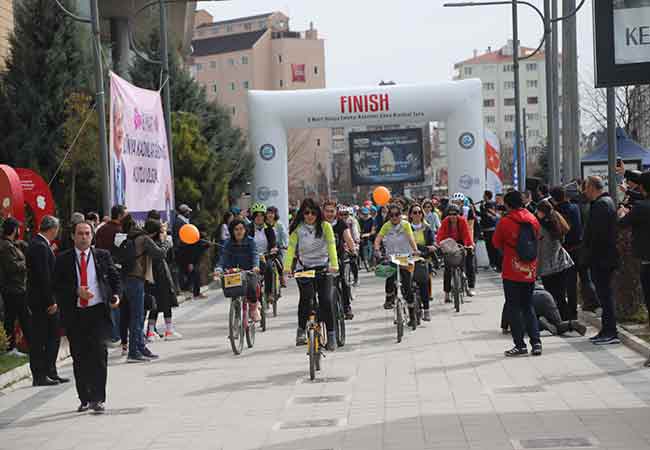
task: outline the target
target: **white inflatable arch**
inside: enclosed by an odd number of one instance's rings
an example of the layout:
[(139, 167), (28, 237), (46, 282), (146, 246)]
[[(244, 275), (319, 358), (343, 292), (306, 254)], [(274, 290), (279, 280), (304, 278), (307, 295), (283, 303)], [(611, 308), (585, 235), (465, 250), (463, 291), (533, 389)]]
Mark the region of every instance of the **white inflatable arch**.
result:
[(485, 182), (485, 156), (482, 121), (482, 86), (478, 79), (428, 85), (400, 85), (343, 89), (302, 90), (296, 91), (250, 91), (248, 99), (249, 107), (249, 138), (256, 160), (253, 198), (257, 201), (278, 207), (282, 219), (286, 222), (288, 215), (288, 184), (287, 129), (369, 126), (423, 123), (433, 121), (442, 121), (446, 122), (449, 177), (449, 192), (463, 192), (477, 201), (482, 198)]

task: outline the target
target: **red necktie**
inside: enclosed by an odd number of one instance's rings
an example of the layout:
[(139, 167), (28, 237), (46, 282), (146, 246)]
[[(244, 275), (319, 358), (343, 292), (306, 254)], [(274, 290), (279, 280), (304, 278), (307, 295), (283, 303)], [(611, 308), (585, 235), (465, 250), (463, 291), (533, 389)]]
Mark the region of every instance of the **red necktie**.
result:
[[(81, 252), (80, 271), (80, 287), (88, 287), (87, 272), (87, 263), (86, 256), (85, 252)], [(83, 309), (88, 306), (88, 300), (80, 297), (80, 305)]]

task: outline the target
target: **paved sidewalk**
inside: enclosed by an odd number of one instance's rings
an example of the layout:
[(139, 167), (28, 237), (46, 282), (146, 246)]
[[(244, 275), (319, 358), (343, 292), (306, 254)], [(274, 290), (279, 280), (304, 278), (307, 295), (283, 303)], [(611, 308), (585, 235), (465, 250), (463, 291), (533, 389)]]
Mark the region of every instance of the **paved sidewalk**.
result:
[[(227, 304), (220, 295), (201, 301), (190, 302), (175, 311), (179, 330), (187, 337), (177, 342), (152, 344), (154, 351), (161, 354), (161, 360), (143, 365), (128, 365), (117, 355), (110, 357), (108, 413), (103, 417), (75, 413), (77, 402), (73, 383), (51, 388), (31, 388), (25, 381), (15, 390), (0, 395), (0, 449), (76, 450), (257, 449), (279, 450), (368, 449), (499, 449), (585, 448), (638, 450), (650, 448), (650, 371), (641, 369), (643, 358), (623, 346), (594, 348), (584, 337), (544, 338), (544, 357), (506, 360), (501, 353), (512, 345), (510, 337), (501, 335), (498, 327), (502, 302), (501, 285), (496, 275), (484, 273), (479, 277), (478, 295), (456, 315), (449, 306), (434, 302), (434, 320), (396, 344), (392, 315), (382, 310), (383, 287), (380, 281), (364, 274), (354, 305), (356, 318), (348, 324), (348, 345), (326, 358), (317, 382), (309, 382), (306, 352), (293, 346), (296, 324), (296, 288), (293, 282), (280, 303), (280, 317), (271, 320), (267, 334), (258, 333), (255, 349), (246, 349), (241, 357), (233, 356), (227, 341)], [(69, 363), (62, 368), (64, 376), (71, 376)], [(436, 291), (440, 292), (441, 278), (436, 279)]]

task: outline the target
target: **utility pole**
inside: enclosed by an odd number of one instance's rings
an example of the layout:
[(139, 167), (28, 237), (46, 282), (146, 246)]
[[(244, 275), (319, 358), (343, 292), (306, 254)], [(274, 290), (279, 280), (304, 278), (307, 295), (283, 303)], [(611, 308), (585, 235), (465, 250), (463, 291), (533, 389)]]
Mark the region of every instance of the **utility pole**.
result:
[(523, 191), (525, 188), (525, 181), (522, 169), (522, 151), (521, 121), (520, 106), (521, 108), (520, 95), (519, 50), (518, 31), (518, 5), (516, 0), (512, 0), (512, 7), (513, 41), (513, 60), (515, 107), (515, 142), (514, 147), (517, 154), (517, 159), (516, 164), (518, 176), (518, 190)]
[(161, 59), (162, 63), (163, 93), (163, 98), (165, 121), (165, 125), (167, 138), (171, 180), (174, 180), (174, 160), (172, 142), (171, 119), (170, 79), (169, 76), (169, 56), (168, 29), (167, 10), (165, 0), (159, 0), (160, 18)]
[(559, 69), (558, 65), (559, 59), (559, 45), (558, 22), (552, 19), (558, 18), (558, 0), (552, 0), (551, 20), (553, 20), (552, 24), (552, 47), (551, 51), (552, 77), (552, 104), (551, 121), (553, 129), (553, 140), (554, 164), (552, 170), (552, 177), (551, 181), (553, 185), (557, 185), (561, 183), (561, 161), (560, 144), (559, 89)]
[(607, 125), (608, 147), (608, 190), (611, 197), (616, 203), (617, 194), (616, 171), (615, 163), (617, 158), (616, 122), (616, 101), (615, 88), (610, 87), (606, 89), (607, 97)]
[(576, 0), (563, 0), (563, 16), (569, 16), (564, 22), (562, 28), (563, 39), (562, 64), (562, 124), (562, 146), (564, 177), (565, 181), (580, 177), (579, 147), (580, 143), (579, 99), (577, 65), (577, 33), (576, 16), (570, 13), (576, 9)]
[(544, 0), (544, 19), (545, 41), (545, 50), (544, 54), (545, 60), (545, 72), (546, 110), (547, 132), (546, 152), (548, 160), (549, 172), (547, 175), (549, 181), (553, 182), (553, 169), (556, 164), (555, 153), (553, 148), (554, 142), (554, 131), (552, 118), (553, 110), (553, 89), (552, 85), (553, 81), (552, 51), (551, 13), (550, 0)]

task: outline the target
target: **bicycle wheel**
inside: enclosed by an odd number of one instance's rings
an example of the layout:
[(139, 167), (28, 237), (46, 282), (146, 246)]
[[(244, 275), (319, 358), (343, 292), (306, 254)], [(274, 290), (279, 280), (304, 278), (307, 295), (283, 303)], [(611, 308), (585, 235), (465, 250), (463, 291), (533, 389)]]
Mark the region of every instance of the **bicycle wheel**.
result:
[(243, 349), (243, 337), (242, 308), (242, 303), (241, 299), (232, 299), (230, 307), (229, 318), (229, 338), (232, 350), (235, 355), (240, 355)]
[(317, 361), (316, 360), (317, 356), (316, 355), (316, 336), (313, 328), (310, 328), (308, 332), (308, 345), (309, 365), (309, 369), (310, 379), (313, 380), (315, 379)]
[(401, 343), (404, 332), (404, 316), (403, 305), (400, 299), (398, 298), (395, 305), (396, 318), (397, 336), (397, 343)]
[(277, 306), (279, 299), (281, 296), (281, 290), (280, 275), (279, 271), (275, 270), (274, 273), (274, 296), (272, 304), (273, 317), (277, 317), (277, 312), (278, 306)]
[(455, 269), (453, 275), (452, 288), (454, 300), (454, 304), (456, 312), (460, 312), (461, 297), (462, 283), (460, 279), (459, 273), (459, 269)]
[(340, 294), (338, 288), (334, 291), (335, 300), (334, 298), (336, 326), (337, 341), (338, 347), (344, 347), (346, 340), (346, 334), (345, 315)]
[(252, 348), (253, 347), (255, 342), (256, 328), (256, 323), (251, 320), (249, 320), (248, 326), (245, 331), (246, 339), (248, 348)]
[(260, 328), (263, 333), (267, 330), (267, 315), (268, 303), (269, 305), (267, 294), (263, 294), (261, 297), (260, 322)]

